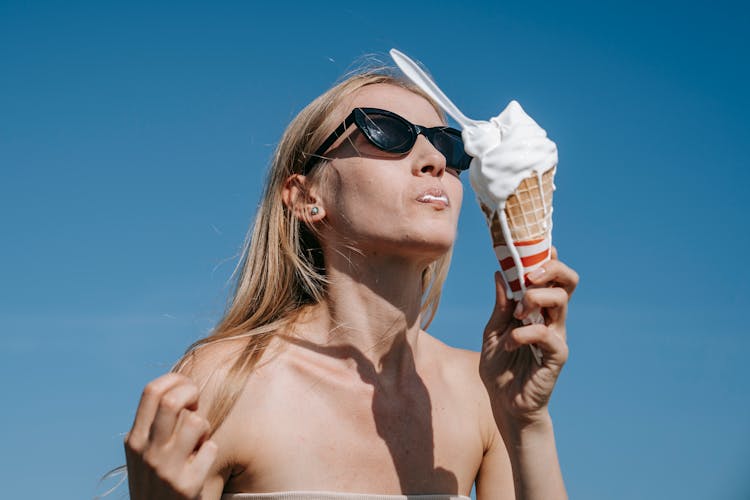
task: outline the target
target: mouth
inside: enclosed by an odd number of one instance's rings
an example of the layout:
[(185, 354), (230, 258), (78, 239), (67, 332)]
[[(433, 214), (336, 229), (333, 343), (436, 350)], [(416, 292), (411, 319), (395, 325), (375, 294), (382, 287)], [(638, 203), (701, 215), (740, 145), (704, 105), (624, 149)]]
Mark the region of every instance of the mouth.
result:
[(417, 197), (416, 201), (427, 204), (431, 204), (441, 209), (446, 208), (450, 206), (450, 201), (447, 195), (440, 189), (434, 188), (426, 191), (422, 193)]

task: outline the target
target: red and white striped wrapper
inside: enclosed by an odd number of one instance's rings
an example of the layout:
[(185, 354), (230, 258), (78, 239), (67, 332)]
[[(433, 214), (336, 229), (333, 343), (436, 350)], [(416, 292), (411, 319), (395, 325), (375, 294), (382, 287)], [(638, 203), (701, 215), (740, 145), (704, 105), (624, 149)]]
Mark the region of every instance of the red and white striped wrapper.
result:
[[(550, 259), (551, 253), (551, 236), (548, 232), (545, 237), (541, 239), (519, 242), (514, 243), (515, 248), (521, 260), (523, 271), (524, 285), (529, 286), (528, 275)], [(508, 293), (508, 297), (514, 300), (519, 300), (524, 296), (519, 277), (519, 270), (516, 266), (510, 250), (504, 243), (499, 244), (495, 243), (494, 250), (506, 283), (510, 290), (505, 289)]]

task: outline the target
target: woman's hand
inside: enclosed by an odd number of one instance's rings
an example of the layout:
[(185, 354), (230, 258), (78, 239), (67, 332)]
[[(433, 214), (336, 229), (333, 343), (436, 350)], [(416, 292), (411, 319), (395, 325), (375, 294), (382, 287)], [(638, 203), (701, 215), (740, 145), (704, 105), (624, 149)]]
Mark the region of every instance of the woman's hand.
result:
[(133, 427), (126, 437), (125, 446), (131, 500), (159, 499), (198, 499), (204, 483), (217, 454), (217, 445), (208, 439), (209, 423), (197, 413), (199, 390), (193, 381), (182, 375), (170, 373), (149, 382), (144, 391), (136, 415)]
[[(568, 357), (565, 324), (568, 302), (578, 282), (578, 275), (570, 268), (558, 260), (554, 247), (551, 260), (547, 262), (529, 278), (533, 286), (528, 288), (523, 300), (519, 302), (507, 300), (502, 274), (496, 272), (496, 306), (485, 329), (480, 364), (480, 374), (489, 394), (495, 416), (507, 425), (523, 427), (548, 418), (547, 405), (559, 374)], [(522, 320), (532, 312), (541, 309), (546, 324), (522, 325)], [(541, 367), (534, 359), (528, 344), (534, 344), (541, 349), (543, 355)]]

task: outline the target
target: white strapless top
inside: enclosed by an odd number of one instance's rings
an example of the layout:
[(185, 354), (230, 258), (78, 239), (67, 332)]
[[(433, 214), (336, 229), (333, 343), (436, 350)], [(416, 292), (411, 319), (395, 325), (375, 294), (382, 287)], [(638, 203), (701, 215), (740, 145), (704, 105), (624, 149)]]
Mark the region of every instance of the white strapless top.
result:
[(286, 492), (260, 493), (228, 493), (222, 495), (221, 500), (470, 500), (470, 498), (462, 495), (446, 494), (402, 495), (390, 495), (317, 491), (290, 491)]

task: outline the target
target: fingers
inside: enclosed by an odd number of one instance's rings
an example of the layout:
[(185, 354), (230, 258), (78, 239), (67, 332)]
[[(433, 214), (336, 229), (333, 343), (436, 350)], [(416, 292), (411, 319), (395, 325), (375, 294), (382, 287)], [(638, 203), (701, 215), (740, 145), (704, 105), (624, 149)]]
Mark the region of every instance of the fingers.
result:
[(499, 271), (495, 271), (494, 276), (495, 282), (496, 300), (496, 304), (495, 309), (502, 313), (506, 313), (507, 309), (509, 309), (509, 303), (506, 292), (507, 286), (503, 274)]
[(565, 290), (570, 297), (579, 283), (579, 276), (575, 271), (554, 257), (553, 260), (548, 261), (527, 276), (529, 280), (534, 286), (559, 286)]
[(190, 456), (196, 449), (201, 441), (207, 437), (210, 430), (209, 422), (204, 418), (192, 411), (183, 410), (180, 414), (174, 433), (174, 442), (175, 452), (184, 457)]
[(554, 288), (534, 288), (528, 289), (524, 295), (523, 299), (519, 301), (514, 311), (514, 317), (520, 320), (527, 318), (532, 311), (543, 309), (552, 324), (564, 323), (566, 315), (569, 296), (566, 291), (561, 288), (556, 287)]
[(173, 387), (166, 393), (161, 398), (151, 429), (150, 437), (153, 443), (158, 444), (162, 444), (168, 441), (171, 437), (177, 422), (178, 416), (183, 409), (194, 410), (197, 408), (199, 393), (197, 386), (187, 378), (185, 381)]
[(190, 477), (196, 478), (200, 478), (200, 484), (203, 484), (217, 456), (218, 448), (217, 444), (213, 440), (204, 441), (188, 466), (186, 471)]
[(181, 375), (173, 373), (168, 373), (154, 380), (147, 384), (144, 390), (137, 410), (136, 415), (132, 429), (128, 434), (127, 441), (130, 447), (136, 450), (142, 450), (146, 445), (149, 438), (151, 427), (162, 397), (165, 393), (177, 385), (184, 382), (188, 379)]
[(150, 382), (144, 390), (133, 427), (125, 442), (125, 446), (131, 498), (197, 498), (218, 455), (218, 445), (208, 438), (211, 430), (208, 421), (197, 412), (200, 392), (197, 386), (190, 378), (174, 373), (170, 373)]
[(567, 361), (568, 355), (568, 347), (563, 338), (555, 332), (555, 330), (544, 325), (536, 324), (520, 327), (514, 329), (509, 332), (505, 340), (504, 345), (506, 351), (513, 351), (524, 345), (534, 344), (541, 348), (544, 352), (544, 362), (553, 361), (561, 367)]
[(494, 309), (485, 329), (485, 339), (490, 335), (496, 334), (503, 331), (512, 319), (513, 305), (508, 299), (506, 293), (506, 286), (503, 275), (500, 271), (496, 271), (494, 275), (495, 281), (496, 300)]
[(217, 456), (218, 448), (215, 442), (209, 440), (204, 442), (191, 461), (176, 474), (177, 479), (174, 483), (175, 489), (182, 493), (183, 496), (189, 498), (197, 498), (201, 492)]

